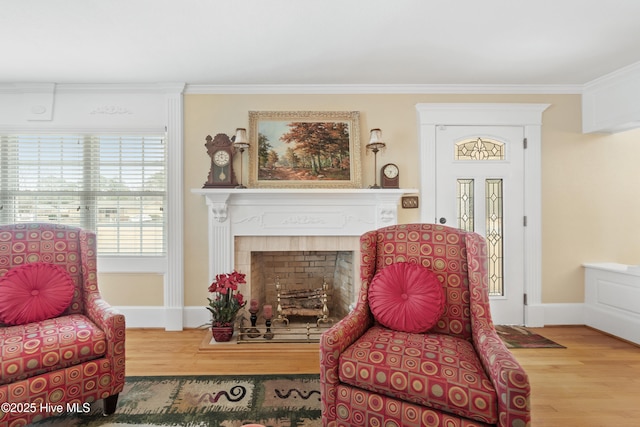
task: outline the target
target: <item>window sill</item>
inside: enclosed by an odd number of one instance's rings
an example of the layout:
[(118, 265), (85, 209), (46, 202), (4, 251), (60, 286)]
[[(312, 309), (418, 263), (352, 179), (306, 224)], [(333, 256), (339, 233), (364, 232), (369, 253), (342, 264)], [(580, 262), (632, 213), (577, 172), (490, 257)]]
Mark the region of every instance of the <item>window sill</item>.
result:
[(168, 261), (167, 256), (138, 256), (134, 257), (112, 256), (98, 256), (97, 263), (97, 271), (100, 273), (147, 273), (166, 274)]

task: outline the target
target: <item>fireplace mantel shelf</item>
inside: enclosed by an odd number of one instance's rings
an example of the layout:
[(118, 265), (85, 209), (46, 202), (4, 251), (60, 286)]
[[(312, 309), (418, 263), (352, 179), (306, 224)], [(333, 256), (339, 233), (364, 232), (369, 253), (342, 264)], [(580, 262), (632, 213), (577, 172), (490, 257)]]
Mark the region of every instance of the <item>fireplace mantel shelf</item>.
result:
[[(233, 188), (223, 189), (191, 189), (192, 193), (203, 196), (211, 210), (214, 221), (225, 222), (229, 215), (229, 206), (252, 206), (263, 213), (268, 212), (270, 207), (277, 210), (281, 207), (286, 206), (289, 213), (303, 213), (318, 212), (318, 206), (331, 207), (340, 207), (343, 213), (348, 214), (351, 207), (356, 208), (363, 206), (384, 208), (383, 217), (387, 217), (391, 212), (395, 220), (397, 213), (397, 206), (402, 195), (412, 193), (418, 193), (417, 189), (287, 189), (281, 188), (239, 189)], [(255, 209), (251, 213), (255, 215)], [(383, 223), (389, 222), (383, 219)]]
[(296, 196), (303, 195), (335, 197), (348, 196), (360, 196), (365, 197), (383, 195), (398, 195), (418, 193), (418, 189), (344, 189), (322, 188), (301, 189), (281, 188), (247, 188), (243, 189), (229, 188), (202, 188), (200, 189), (191, 189), (192, 193), (204, 196), (211, 195), (234, 195), (251, 197), (265, 195), (276, 195), (279, 197), (287, 197), (287, 195)]

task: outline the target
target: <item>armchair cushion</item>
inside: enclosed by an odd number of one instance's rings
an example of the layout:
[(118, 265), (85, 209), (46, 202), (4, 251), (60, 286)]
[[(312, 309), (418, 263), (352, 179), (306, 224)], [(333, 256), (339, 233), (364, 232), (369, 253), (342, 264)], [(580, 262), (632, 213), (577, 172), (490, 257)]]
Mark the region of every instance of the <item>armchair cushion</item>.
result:
[(399, 262), (390, 265), (378, 271), (371, 282), (369, 290), (369, 304), (375, 319), (381, 324), (393, 330), (412, 333), (424, 333), (433, 327), (438, 321), (444, 312), (445, 298), (443, 287), (435, 273), (418, 264), (403, 262)]
[[(2, 353), (0, 360), (0, 384), (8, 384), (48, 372), (62, 369), (104, 356), (107, 348), (106, 334), (85, 316), (78, 313), (23, 325), (0, 328), (0, 346)], [(85, 372), (86, 375), (92, 375), (96, 372)]]
[(9, 325), (21, 325), (33, 322), (37, 322), (58, 316), (64, 312), (70, 304), (74, 295), (75, 287), (73, 280), (66, 270), (62, 267), (54, 264), (41, 262), (35, 262), (20, 265), (9, 270), (0, 280), (0, 322)]
[(471, 342), (459, 338), (441, 334), (413, 334), (391, 330), (375, 325), (340, 355), (339, 376), (341, 382), (360, 389), (364, 389), (400, 400), (414, 403), (485, 423), (494, 424), (498, 422), (498, 409), (497, 394), (478, 357)]

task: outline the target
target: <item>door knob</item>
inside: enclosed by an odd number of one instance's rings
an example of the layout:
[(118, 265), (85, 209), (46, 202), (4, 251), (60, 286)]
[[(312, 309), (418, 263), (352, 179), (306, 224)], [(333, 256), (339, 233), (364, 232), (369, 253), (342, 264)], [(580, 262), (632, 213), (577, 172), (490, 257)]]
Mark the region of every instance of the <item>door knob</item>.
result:
[(445, 224), (447, 222), (446, 218), (442, 217), (439, 219), (439, 223), (441, 224)]

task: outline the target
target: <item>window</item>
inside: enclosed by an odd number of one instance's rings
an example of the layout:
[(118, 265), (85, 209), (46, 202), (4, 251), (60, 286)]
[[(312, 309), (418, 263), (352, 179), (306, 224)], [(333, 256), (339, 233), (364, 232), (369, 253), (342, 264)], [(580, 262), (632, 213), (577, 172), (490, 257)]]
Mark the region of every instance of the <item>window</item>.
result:
[(0, 135), (0, 223), (33, 222), (53, 222), (79, 226), (96, 231), (98, 238), (98, 255), (138, 256), (166, 254), (166, 247), (164, 206), (166, 202), (166, 149), (163, 136), (85, 135)]
[[(486, 178), (484, 182), (485, 188), (484, 199), (485, 211), (485, 235), (488, 246), (489, 294), (489, 296), (504, 296), (504, 268), (503, 264), (504, 256), (504, 236), (503, 221), (504, 217), (503, 206), (503, 179)], [(457, 183), (457, 212), (458, 218), (457, 227), (466, 231), (475, 231), (475, 207), (476, 201), (474, 197), (475, 185), (475, 179), (458, 178)]]
[(456, 143), (455, 146), (456, 147), (454, 156), (456, 160), (504, 160), (504, 146), (505, 144), (499, 141), (485, 138), (485, 140), (479, 137), (475, 140), (467, 140)]

